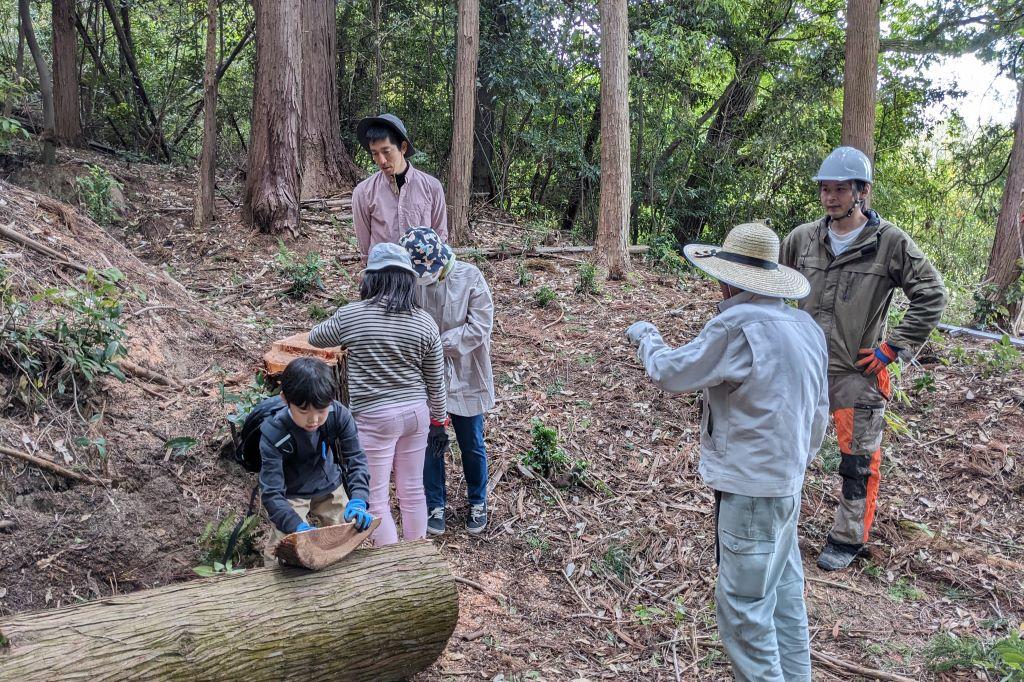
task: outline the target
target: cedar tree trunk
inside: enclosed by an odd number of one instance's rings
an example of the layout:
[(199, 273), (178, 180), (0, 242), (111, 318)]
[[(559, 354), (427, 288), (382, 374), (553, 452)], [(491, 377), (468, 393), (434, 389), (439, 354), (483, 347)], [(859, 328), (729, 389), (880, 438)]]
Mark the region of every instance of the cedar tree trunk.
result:
[(256, 61), (247, 174), (242, 217), (247, 224), (267, 233), (298, 232), (299, 217), (300, 175), (299, 137), (301, 94), (299, 77), (301, 72), (301, 11), (298, 3), (273, 0), (256, 0)]
[(610, 279), (623, 279), (630, 268), (630, 260), (627, 248), (631, 191), (628, 53), (628, 20), (626, 0), (600, 0), (601, 46), (601, 157), (599, 217), (595, 255), (608, 269)]
[(448, 192), (449, 211), (449, 233), (451, 242), (456, 245), (463, 245), (469, 242), (469, 196), (472, 171), (474, 120), (476, 104), (476, 80), (479, 50), (479, 0), (459, 0), (456, 66), (454, 85), (454, 109)]

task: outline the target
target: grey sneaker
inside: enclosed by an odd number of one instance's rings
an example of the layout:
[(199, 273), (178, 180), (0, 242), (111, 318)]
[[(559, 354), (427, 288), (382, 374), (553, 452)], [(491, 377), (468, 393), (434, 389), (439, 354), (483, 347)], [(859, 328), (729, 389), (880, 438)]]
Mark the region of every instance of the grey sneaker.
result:
[(446, 531), (445, 518), (445, 507), (430, 508), (428, 514), (427, 529), (427, 533), (431, 535), (441, 535)]
[(487, 525), (488, 518), (487, 513), (486, 504), (470, 505), (470, 510), (467, 518), (466, 525), (467, 531), (471, 534), (478, 534), (483, 532)]

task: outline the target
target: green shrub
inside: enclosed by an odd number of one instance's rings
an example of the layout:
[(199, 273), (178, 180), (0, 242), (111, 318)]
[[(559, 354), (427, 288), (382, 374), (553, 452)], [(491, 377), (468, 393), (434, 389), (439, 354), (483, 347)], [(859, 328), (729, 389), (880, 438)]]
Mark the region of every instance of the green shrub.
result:
[(534, 301), (537, 307), (544, 308), (553, 301), (557, 299), (557, 293), (552, 289), (546, 286), (540, 286), (534, 293)]
[(49, 314), (29, 319), (29, 307), (25, 302), (16, 300), (7, 271), (0, 269), (0, 296), (8, 313), (0, 322), (0, 368), (17, 376), (12, 386), (16, 397), (24, 404), (31, 405), (53, 394), (82, 393), (92, 388), (100, 376), (109, 375), (125, 380), (116, 361), (127, 353), (126, 334), (120, 318), (122, 307), (121, 293), (116, 284), (123, 276), (116, 268), (99, 272), (91, 270), (79, 278), (77, 286), (69, 289), (45, 288), (33, 296), (32, 301), (45, 304)]
[(1013, 681), (1024, 680), (1024, 643), (1019, 632), (1014, 631), (1010, 635), (990, 643), (969, 635), (959, 636), (953, 633), (943, 632), (935, 636), (927, 646), (924, 652), (928, 668), (935, 672), (946, 672), (957, 669), (975, 670), (993, 673), (989, 678)]
[(523, 464), (546, 477), (554, 471), (569, 469), (572, 461), (558, 443), (558, 435), (555, 429), (545, 426), (540, 419), (534, 418), (531, 422), (532, 448), (522, 455)]
[(594, 263), (586, 262), (580, 265), (577, 272), (576, 292), (585, 295), (595, 295), (600, 293), (600, 288), (596, 281), (598, 270)]
[(80, 204), (84, 207), (89, 217), (98, 224), (104, 226), (112, 224), (120, 219), (117, 209), (114, 203), (114, 190), (120, 191), (123, 186), (104, 169), (95, 165), (89, 165), (87, 174), (78, 176), (75, 180), (75, 184)]
[(307, 293), (314, 290), (323, 290), (324, 286), (322, 278), (323, 262), (318, 253), (312, 252), (308, 254), (304, 260), (300, 260), (297, 255), (286, 247), (283, 242), (279, 242), (279, 250), (275, 257), (275, 268), (290, 284), (285, 293), (296, 298), (302, 298)]
[(221, 383), (221, 400), (223, 404), (231, 404), (233, 409), (227, 416), (228, 421), (238, 427), (242, 426), (246, 418), (255, 406), (264, 399), (276, 394), (278, 390), (271, 382), (265, 374), (258, 372), (248, 387), (237, 393), (228, 392), (225, 386)]
[(516, 266), (516, 274), (515, 283), (519, 286), (526, 286), (532, 281), (533, 275), (531, 274), (523, 261), (519, 259)]
[(201, 553), (201, 564), (192, 569), (201, 576), (208, 576), (220, 573), (238, 573), (244, 569), (238, 567), (255, 565), (259, 555), (257, 548), (259, 516), (253, 515), (246, 517), (241, 527), (231, 555), (225, 563), (225, 555), (230, 538), (239, 517), (235, 514), (229, 514), (218, 524), (209, 521), (198, 541)]

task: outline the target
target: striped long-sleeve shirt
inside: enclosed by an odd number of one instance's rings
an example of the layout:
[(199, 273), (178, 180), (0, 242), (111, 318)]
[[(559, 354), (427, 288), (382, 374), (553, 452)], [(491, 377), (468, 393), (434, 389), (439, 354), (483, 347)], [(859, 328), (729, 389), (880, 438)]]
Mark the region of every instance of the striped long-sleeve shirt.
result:
[(309, 344), (323, 348), (341, 346), (348, 350), (348, 368), (351, 411), (355, 414), (424, 399), (428, 401), (431, 419), (444, 422), (447, 417), (443, 350), (437, 325), (428, 313), (418, 307), (406, 312), (388, 314), (383, 306), (360, 300), (341, 307), (332, 317), (313, 328), (309, 335)]

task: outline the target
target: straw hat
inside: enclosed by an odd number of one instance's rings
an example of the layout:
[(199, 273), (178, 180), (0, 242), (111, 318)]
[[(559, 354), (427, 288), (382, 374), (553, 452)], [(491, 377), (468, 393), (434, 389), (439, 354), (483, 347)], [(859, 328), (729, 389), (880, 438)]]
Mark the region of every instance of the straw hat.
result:
[(698, 244), (689, 244), (684, 247), (684, 255), (691, 263), (716, 279), (729, 285), (752, 293), (770, 297), (797, 299), (806, 297), (810, 292), (810, 284), (804, 276), (795, 270), (778, 263), (780, 246), (778, 236), (764, 223), (744, 223), (736, 226), (730, 231), (721, 247)]

